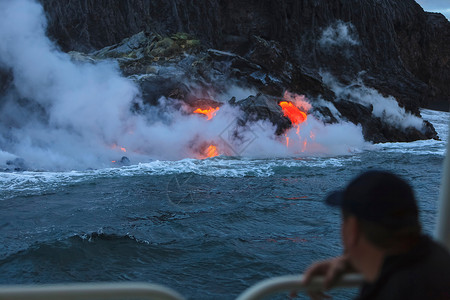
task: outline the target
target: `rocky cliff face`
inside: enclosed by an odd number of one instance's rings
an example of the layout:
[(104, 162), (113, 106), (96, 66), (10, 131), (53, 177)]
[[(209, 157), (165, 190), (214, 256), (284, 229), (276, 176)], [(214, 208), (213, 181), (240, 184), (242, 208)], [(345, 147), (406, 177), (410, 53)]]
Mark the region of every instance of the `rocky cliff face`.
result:
[[(450, 23), (440, 14), (427, 13), (413, 0), (398, 1), (394, 0), (344, 0), (322, 1), (312, 0), (294, 1), (290, 0), (276, 1), (237, 1), (233, 0), (185, 1), (174, 0), (164, 1), (120, 0), (105, 1), (73, 0), (68, 3), (54, 0), (40, 0), (44, 5), (49, 21), (49, 34), (66, 50), (89, 51), (117, 43), (123, 39), (143, 30), (169, 35), (178, 32), (186, 32), (200, 39), (208, 46), (223, 50), (230, 50), (242, 56), (252, 50), (254, 35), (280, 44), (293, 64), (300, 66), (303, 72), (318, 78), (317, 72), (322, 69), (331, 72), (341, 80), (352, 80), (359, 71), (366, 71), (365, 82), (386, 94), (395, 96), (400, 103), (417, 114), (417, 106), (424, 106), (434, 101), (450, 101), (450, 89), (448, 84), (450, 77)], [(321, 40), (323, 31), (329, 29), (329, 36)], [(343, 25), (349, 24), (346, 29)]]

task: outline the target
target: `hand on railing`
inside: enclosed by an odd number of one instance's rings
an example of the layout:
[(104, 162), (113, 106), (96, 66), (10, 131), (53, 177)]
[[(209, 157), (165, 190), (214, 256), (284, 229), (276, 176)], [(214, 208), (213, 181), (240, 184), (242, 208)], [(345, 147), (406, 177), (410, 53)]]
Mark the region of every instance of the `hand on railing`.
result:
[[(315, 263), (308, 268), (305, 273), (302, 280), (302, 284), (305, 286), (309, 285), (313, 277), (319, 276), (323, 276), (324, 280), (323, 285), (324, 290), (329, 290), (344, 274), (356, 272), (350, 263), (348, 256), (344, 255)], [(328, 299), (332, 297), (320, 290), (312, 290), (308, 289), (307, 292), (311, 299), (315, 300)], [(291, 293), (291, 297), (296, 297), (296, 292)]]
[(302, 283), (306, 285), (310, 282), (312, 277), (320, 275), (320, 276), (324, 276), (324, 288), (329, 289), (343, 274), (355, 272), (355, 270), (352, 266), (347, 255), (343, 255), (336, 257), (330, 259), (314, 263), (307, 269), (304, 275)]
[[(268, 296), (276, 293), (289, 291), (302, 292), (323, 290), (324, 282), (323, 276), (314, 276), (307, 285), (303, 284), (303, 275), (286, 275), (267, 279), (262, 281), (261, 281), (250, 287), (238, 296), (237, 300), (260, 300)], [(333, 287), (359, 287), (363, 282), (363, 277), (359, 274), (344, 274)]]

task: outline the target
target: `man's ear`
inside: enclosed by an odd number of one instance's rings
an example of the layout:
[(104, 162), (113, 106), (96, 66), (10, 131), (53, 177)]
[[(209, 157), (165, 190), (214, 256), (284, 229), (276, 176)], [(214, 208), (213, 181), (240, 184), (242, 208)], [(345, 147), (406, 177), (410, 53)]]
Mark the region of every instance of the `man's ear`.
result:
[(359, 243), (361, 236), (360, 228), (359, 223), (356, 217), (352, 216), (349, 216), (347, 222), (347, 229), (346, 227), (347, 233), (347, 242), (349, 247), (353, 247), (357, 245)]

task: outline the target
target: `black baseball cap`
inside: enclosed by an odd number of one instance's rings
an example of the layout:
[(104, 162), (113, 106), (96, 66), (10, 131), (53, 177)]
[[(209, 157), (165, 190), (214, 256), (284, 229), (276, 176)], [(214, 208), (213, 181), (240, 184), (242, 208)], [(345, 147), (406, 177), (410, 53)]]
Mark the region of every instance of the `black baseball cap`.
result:
[(413, 190), (409, 184), (401, 178), (394, 174), (386, 171), (368, 171), (353, 179), (344, 190), (336, 191), (327, 196), (325, 202), (329, 205), (339, 207), (344, 211), (349, 213), (359, 219), (369, 221), (390, 229), (399, 229), (412, 226), (420, 226), (418, 215), (418, 209)]

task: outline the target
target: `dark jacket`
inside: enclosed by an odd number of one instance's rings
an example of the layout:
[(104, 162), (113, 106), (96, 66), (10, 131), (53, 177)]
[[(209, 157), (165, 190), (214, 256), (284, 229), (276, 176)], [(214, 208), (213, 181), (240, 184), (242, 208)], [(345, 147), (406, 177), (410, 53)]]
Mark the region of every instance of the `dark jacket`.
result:
[(450, 300), (450, 254), (446, 249), (428, 237), (424, 236), (416, 246), (408, 252), (400, 255), (390, 256), (386, 258), (383, 264), (379, 278), (372, 284), (365, 283), (361, 289), (360, 296), (356, 299), (361, 300), (377, 299), (390, 300), (406, 299), (411, 300)]

